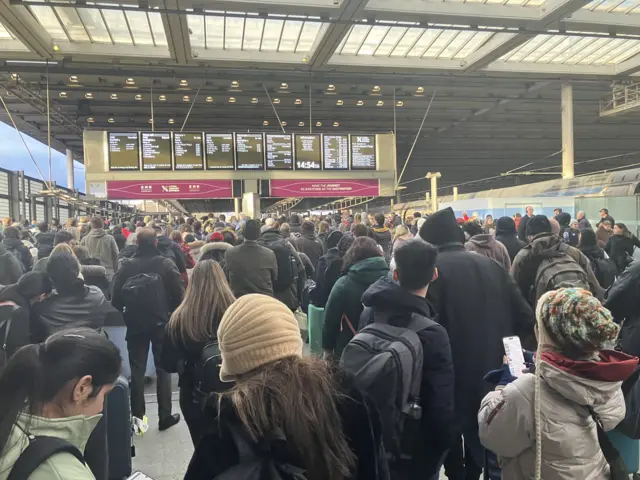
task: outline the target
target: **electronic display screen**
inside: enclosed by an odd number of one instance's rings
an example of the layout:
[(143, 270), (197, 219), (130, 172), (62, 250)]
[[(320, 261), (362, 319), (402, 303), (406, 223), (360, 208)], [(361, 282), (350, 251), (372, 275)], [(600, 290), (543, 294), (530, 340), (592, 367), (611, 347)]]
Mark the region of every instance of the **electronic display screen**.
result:
[(175, 170), (203, 170), (202, 133), (176, 133), (174, 135), (174, 148)]
[(319, 170), (322, 168), (321, 161), (321, 137), (318, 133), (317, 135), (310, 134), (308, 135), (295, 135), (295, 155), (296, 169), (301, 170)]
[(109, 164), (109, 170), (139, 170), (139, 140), (138, 133), (108, 133), (108, 140)]
[(168, 132), (164, 133), (146, 132), (141, 132), (142, 156), (142, 170), (172, 170), (171, 157), (171, 134)]
[(207, 166), (207, 169), (212, 170), (234, 169), (234, 143), (233, 134), (205, 134), (205, 150)]
[(323, 137), (324, 167), (325, 170), (349, 170), (349, 139), (348, 135), (325, 135)]
[(272, 170), (293, 170), (293, 148), (292, 135), (288, 134), (266, 134), (265, 149), (266, 153), (267, 169)]
[(351, 168), (355, 170), (376, 170), (376, 135), (350, 135), (351, 153)]
[(236, 165), (238, 170), (264, 170), (264, 156), (263, 133), (254, 134), (236, 134)]

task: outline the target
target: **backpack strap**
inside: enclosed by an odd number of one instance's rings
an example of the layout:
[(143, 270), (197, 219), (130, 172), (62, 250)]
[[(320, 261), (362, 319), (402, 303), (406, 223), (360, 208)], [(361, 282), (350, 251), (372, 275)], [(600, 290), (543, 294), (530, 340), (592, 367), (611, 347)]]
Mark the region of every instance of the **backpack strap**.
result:
[(618, 474), (624, 474), (628, 471), (620, 453), (609, 438), (598, 415), (591, 406), (587, 406), (588, 411), (596, 424), (597, 430), (597, 434), (599, 445), (604, 456), (611, 469), (611, 479), (615, 480), (622, 477)]
[(44, 462), (54, 455), (58, 453), (66, 452), (72, 455), (85, 466), (86, 464), (83, 455), (78, 448), (62, 438), (46, 436), (37, 436), (35, 437), (30, 437), (30, 442), (27, 448), (23, 451), (11, 470), (7, 480), (25, 480)]

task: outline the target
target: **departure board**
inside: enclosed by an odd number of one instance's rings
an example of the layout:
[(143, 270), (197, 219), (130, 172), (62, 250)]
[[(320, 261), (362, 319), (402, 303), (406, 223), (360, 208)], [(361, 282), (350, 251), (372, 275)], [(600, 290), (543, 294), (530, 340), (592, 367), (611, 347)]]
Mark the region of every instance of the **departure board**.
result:
[(289, 134), (266, 134), (265, 146), (267, 169), (272, 170), (293, 170), (293, 147), (292, 136)]
[(233, 134), (205, 134), (205, 150), (207, 166), (207, 169), (212, 170), (234, 169), (234, 147)]
[(171, 134), (168, 132), (164, 133), (146, 132), (141, 132), (142, 170), (172, 170), (171, 155)]
[(176, 133), (174, 135), (174, 148), (175, 170), (203, 170), (202, 133)]
[(295, 135), (295, 155), (296, 169), (301, 170), (321, 170), (321, 137), (318, 133), (317, 135), (310, 134), (308, 135)]
[(108, 140), (109, 164), (109, 170), (139, 170), (139, 142), (138, 133), (108, 133)]
[(264, 158), (263, 133), (254, 134), (236, 134), (236, 165), (238, 170), (264, 170)]
[(324, 168), (326, 170), (349, 170), (349, 135), (323, 135)]
[(376, 135), (356, 135), (352, 134), (350, 137), (351, 155), (351, 168), (354, 170), (376, 170)]

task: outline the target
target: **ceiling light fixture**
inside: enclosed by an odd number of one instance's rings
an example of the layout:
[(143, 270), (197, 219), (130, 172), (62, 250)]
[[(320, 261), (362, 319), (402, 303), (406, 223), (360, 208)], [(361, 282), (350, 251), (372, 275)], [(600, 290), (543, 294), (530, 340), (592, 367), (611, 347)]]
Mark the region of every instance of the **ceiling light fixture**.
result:
[(239, 88), (239, 82), (235, 80), (231, 82), (231, 87), (234, 88)]
[(151, 117), (148, 121), (149, 124), (153, 124), (154, 122), (154, 121)]
[(172, 118), (169, 118), (168, 121), (169, 124), (174, 124), (175, 122), (176, 121)]
[(420, 93), (418, 94), (424, 93), (424, 87), (421, 86), (417, 88), (416, 93)]
[(67, 98), (67, 93), (65, 92), (60, 92), (59, 95), (60, 98)]
[(184, 95), (182, 99), (184, 103), (185, 102), (187, 102), (191, 99), (190, 98), (188, 95)]
[(251, 99), (251, 103), (253, 104), (257, 104), (259, 102), (258, 98), (254, 97)]
[(52, 47), (53, 51), (56, 52), (60, 50), (60, 49), (59, 45), (55, 44), (53, 44)]
[(344, 104), (343, 100), (337, 100), (336, 103), (337, 106), (342, 106)]
[(134, 96), (136, 97), (134, 97), (136, 101), (141, 101), (143, 99), (142, 95), (138, 94), (136, 95)]
[(322, 127), (322, 122), (318, 121), (317, 123), (316, 121), (316, 127)]
[(15, 73), (13, 73), (12, 72), (11, 77), (14, 80), (18, 80), (20, 78), (19, 74)]
[(112, 124), (115, 123), (115, 119), (113, 117), (109, 117), (108, 119), (108, 123)]
[(280, 88), (280, 89), (284, 90), (288, 89), (289, 86), (288, 83), (283, 83), (285, 82), (281, 83)]
[(384, 101), (380, 100), (377, 102), (377, 106), (380, 107), (382, 107), (384, 105)]
[(206, 97), (206, 102), (208, 103), (212, 103), (214, 101), (213, 97), (209, 96)]
[(180, 85), (181, 87), (185, 87), (188, 86), (188, 81), (186, 79), (182, 79), (181, 81), (180, 79)]
[(328, 91), (335, 91), (336, 88), (335, 85), (331, 84), (329, 84), (327, 88)]
[(397, 101), (396, 106), (398, 107), (402, 107), (404, 104), (404, 102), (400, 100), (401, 101)]
[(284, 127), (288, 126), (287, 125), (287, 122), (285, 121), (281, 121), (281, 125)]
[(263, 121), (263, 126), (268, 126), (269, 124), (270, 123), (266, 120)]
[(135, 85), (135, 80), (132, 78), (127, 78), (125, 82), (127, 86), (128, 85)]
[(298, 126), (300, 127), (304, 127), (305, 125), (305, 123), (303, 121), (299, 121), (301, 122), (298, 122)]
[(364, 101), (360, 100), (358, 100), (356, 104), (358, 106), (362, 106), (364, 105)]
[(273, 103), (276, 104), (280, 104), (280, 99), (276, 98), (274, 100), (273, 98)]
[(339, 122), (333, 122), (333, 127), (338, 127), (340, 126)]
[(94, 123), (95, 121), (93, 117), (88, 117), (87, 119), (87, 123)]
[(112, 100), (116, 100), (118, 99), (118, 95), (115, 93), (114, 93), (110, 95), (110, 97)]
[(372, 91), (377, 93), (381, 91), (380, 86), (377, 85), (373, 87)]
[(295, 100), (295, 105), (300, 105), (302, 104), (302, 100), (298, 98), (298, 99)]
[(303, 63), (308, 63), (309, 61), (309, 57), (307, 56), (303, 56), (301, 60), (302, 60)]
[(158, 101), (166, 101), (166, 96), (164, 95), (160, 95), (158, 99), (160, 100)]
[(78, 83), (78, 77), (74, 75), (73, 75), (69, 77), (69, 82), (72, 83)]
[(236, 98), (234, 97), (229, 97), (228, 102), (231, 103), (236, 103)]
[(89, 92), (85, 94), (85, 98), (87, 99), (91, 99), (93, 98), (93, 94), (90, 92)]

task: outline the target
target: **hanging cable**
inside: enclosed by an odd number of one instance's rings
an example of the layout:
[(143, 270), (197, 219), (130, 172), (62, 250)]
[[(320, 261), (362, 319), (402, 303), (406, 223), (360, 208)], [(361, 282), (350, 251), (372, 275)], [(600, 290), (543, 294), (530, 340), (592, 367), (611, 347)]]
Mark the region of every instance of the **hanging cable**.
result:
[(51, 123), (50, 102), (49, 79), (49, 65), (47, 61), (46, 66), (46, 96), (47, 118), (47, 124), (48, 146), (48, 156), (49, 176), (49, 180), (50, 190), (53, 184), (52, 179), (52, 163), (51, 140)]
[(282, 132), (286, 134), (285, 128), (284, 127), (275, 107), (275, 106), (272, 101), (269, 93), (264, 84), (263, 82), (262, 84), (263, 88), (270, 102), (273, 109), (275, 115), (282, 130)]
[(182, 132), (189, 118), (191, 112), (199, 94), (200, 90), (200, 88), (199, 88), (196, 93), (184, 121), (182, 126), (180, 130), (180, 132)]

